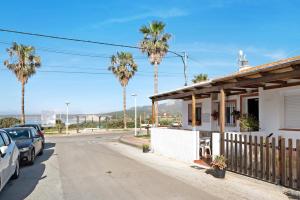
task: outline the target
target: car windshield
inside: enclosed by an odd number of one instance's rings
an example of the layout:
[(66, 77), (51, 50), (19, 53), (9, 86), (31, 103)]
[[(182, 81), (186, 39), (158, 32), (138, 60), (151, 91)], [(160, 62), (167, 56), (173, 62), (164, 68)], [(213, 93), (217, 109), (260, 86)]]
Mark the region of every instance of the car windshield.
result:
[(30, 130), (26, 129), (19, 129), (21, 130), (14, 129), (16, 130), (11, 130), (7, 131), (12, 139), (16, 140), (21, 139), (29, 139), (30, 137)]

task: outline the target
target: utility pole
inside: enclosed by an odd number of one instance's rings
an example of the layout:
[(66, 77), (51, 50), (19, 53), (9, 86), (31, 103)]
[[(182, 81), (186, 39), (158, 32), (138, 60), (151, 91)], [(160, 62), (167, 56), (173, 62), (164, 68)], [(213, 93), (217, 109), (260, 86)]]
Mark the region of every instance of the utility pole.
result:
[(184, 55), (182, 59), (183, 60), (184, 68), (184, 74), (185, 84), (183, 85), (187, 86), (188, 83), (186, 82), (188, 82), (187, 77), (187, 69), (188, 65), (187, 61), (188, 57), (186, 52), (183, 52)]
[(136, 96), (138, 95), (133, 93), (131, 96), (133, 96), (135, 100), (135, 126), (134, 135), (137, 136), (137, 111)]
[(65, 103), (67, 107), (66, 120), (66, 134), (68, 134), (69, 118), (69, 106), (70, 102), (67, 102)]

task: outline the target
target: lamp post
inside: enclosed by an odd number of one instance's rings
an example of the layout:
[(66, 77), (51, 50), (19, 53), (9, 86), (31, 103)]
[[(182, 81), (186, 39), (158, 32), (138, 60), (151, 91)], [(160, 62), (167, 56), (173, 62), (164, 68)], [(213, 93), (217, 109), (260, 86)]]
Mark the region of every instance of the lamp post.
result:
[(70, 102), (65, 102), (67, 108), (66, 117), (66, 134), (70, 133), (68, 132), (69, 120), (69, 106)]
[(135, 100), (135, 126), (134, 135), (137, 136), (137, 109), (136, 100), (137, 94), (134, 93), (130, 96), (133, 96)]

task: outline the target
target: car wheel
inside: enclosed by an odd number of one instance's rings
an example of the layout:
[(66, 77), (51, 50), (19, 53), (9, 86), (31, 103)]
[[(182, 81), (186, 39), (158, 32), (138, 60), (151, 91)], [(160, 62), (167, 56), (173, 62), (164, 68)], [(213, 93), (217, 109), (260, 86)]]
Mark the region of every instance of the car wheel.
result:
[(43, 154), (43, 148), (42, 148), (39, 153), (38, 156), (44, 155)]
[(20, 171), (19, 158), (16, 163), (16, 166), (15, 171), (12, 177), (12, 179), (17, 179), (19, 177)]
[(34, 148), (31, 152), (31, 161), (30, 159), (29, 164), (33, 165), (34, 164), (35, 156), (35, 151)]

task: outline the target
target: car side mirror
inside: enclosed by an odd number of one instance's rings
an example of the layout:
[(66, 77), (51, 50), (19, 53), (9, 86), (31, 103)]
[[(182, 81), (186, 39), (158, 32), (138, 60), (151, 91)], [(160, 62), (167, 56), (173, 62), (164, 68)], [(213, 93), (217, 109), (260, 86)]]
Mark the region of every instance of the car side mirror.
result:
[(2, 158), (6, 155), (8, 147), (9, 146), (3, 146), (1, 147), (0, 148), (0, 155)]
[(41, 130), (44, 131), (44, 127), (41, 127)]

